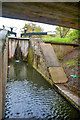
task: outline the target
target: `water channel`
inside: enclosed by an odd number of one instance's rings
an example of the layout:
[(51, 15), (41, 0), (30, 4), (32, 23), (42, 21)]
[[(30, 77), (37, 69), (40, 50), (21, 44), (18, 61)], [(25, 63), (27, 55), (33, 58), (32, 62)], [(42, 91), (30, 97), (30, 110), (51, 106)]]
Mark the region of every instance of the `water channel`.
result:
[(32, 120), (78, 120), (80, 117), (80, 116), (79, 112), (70, 105), (61, 95), (57, 93), (43, 77), (38, 73), (28, 64), (23, 62), (15, 61), (13, 62), (9, 62), (8, 71), (8, 75), (6, 87), (6, 95), (5, 112), (5, 119), (10, 118), (28, 118)]

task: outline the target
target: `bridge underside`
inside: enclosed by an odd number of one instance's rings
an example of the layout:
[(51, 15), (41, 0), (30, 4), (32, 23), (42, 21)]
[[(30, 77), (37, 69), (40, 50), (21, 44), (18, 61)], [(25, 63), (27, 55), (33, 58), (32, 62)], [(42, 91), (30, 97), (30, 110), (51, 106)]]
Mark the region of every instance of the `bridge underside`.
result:
[(79, 24), (80, 24), (79, 18), (80, 16), (79, 6), (79, 2), (3, 2), (2, 5), (2, 16), (5, 17), (13, 18), (18, 19), (33, 21), (45, 23), (49, 24), (62, 26), (76, 29), (80, 30)]

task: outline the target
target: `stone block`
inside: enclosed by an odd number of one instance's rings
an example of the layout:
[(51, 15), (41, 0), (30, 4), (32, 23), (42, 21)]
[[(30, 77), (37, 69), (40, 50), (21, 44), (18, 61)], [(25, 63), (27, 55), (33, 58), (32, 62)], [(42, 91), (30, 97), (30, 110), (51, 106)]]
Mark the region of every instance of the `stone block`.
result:
[(47, 63), (47, 67), (59, 67), (60, 65), (59, 61), (58, 60), (52, 47), (51, 44), (46, 44), (42, 42), (41, 41), (40, 46), (42, 50), (43, 55)]
[(51, 76), (53, 83), (66, 83), (68, 80), (64, 71), (62, 67), (49, 67), (48, 70), (49, 68), (49, 72)]

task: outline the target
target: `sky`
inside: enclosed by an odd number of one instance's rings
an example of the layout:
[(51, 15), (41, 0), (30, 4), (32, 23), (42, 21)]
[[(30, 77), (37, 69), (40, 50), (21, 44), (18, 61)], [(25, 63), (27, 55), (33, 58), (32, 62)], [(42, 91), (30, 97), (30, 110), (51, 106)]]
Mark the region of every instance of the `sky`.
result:
[(17, 32), (17, 35), (19, 38), (21, 30), (24, 26), (24, 25), (29, 23), (33, 23), (40, 26), (42, 28), (43, 28), (44, 33), (45, 32), (50, 31), (55, 31), (55, 28), (58, 26), (46, 24), (37, 22), (25, 21), (26, 20), (12, 19), (8, 18), (0, 17), (0, 27), (1, 29), (3, 25), (6, 26), (7, 29), (10, 29), (7, 27), (17, 27), (13, 29), (15, 30), (13, 31)]

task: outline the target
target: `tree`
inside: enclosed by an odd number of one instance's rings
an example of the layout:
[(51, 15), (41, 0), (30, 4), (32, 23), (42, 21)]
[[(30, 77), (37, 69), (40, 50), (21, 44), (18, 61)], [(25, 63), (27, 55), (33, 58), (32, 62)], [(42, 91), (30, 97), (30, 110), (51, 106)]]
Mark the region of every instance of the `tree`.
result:
[[(43, 29), (39, 26), (35, 25), (37, 24), (30, 23), (29, 24), (25, 24), (24, 29), (26, 28), (27, 29), (26, 33), (28, 33), (31, 32), (29, 33), (34, 32), (43, 32)], [(41, 37), (41, 35), (33, 35), (36, 37)], [(24, 33), (24, 31), (21, 32)]]
[(70, 32), (70, 37), (75, 38), (73, 39), (78, 39), (80, 34), (80, 31), (78, 30), (72, 30), (71, 34)]
[(68, 35), (68, 37), (72, 39), (73, 41), (78, 42), (78, 40), (80, 37), (80, 31), (78, 30), (73, 29), (73, 31), (72, 29)]
[(61, 38), (65, 38), (65, 37), (69, 31), (71, 29), (69, 28), (62, 27), (58, 26), (60, 27), (56, 27), (56, 35)]

